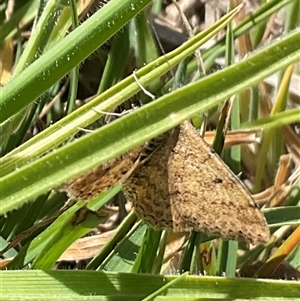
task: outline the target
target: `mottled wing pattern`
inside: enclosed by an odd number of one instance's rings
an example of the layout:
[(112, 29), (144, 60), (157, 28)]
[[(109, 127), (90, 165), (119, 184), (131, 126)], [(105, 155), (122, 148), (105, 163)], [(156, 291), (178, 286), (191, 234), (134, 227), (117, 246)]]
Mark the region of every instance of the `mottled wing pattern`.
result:
[(219, 236), (225, 239), (234, 239), (250, 242), (254, 244), (265, 242), (269, 239), (269, 231), (265, 218), (251, 197), (249, 193), (240, 181), (206, 143), (189, 122), (184, 122), (181, 126), (168, 133), (167, 137), (159, 148), (144, 165), (138, 168), (124, 184), (124, 192), (133, 202), (138, 215), (153, 226), (161, 228), (171, 228), (175, 231), (202, 231), (206, 233)]
[(161, 143), (151, 155), (145, 164), (142, 165), (134, 171), (130, 178), (128, 178), (123, 185), (123, 191), (127, 199), (133, 202), (134, 207), (139, 216), (147, 222), (152, 225), (159, 228), (173, 228), (173, 219), (171, 211), (171, 206), (169, 190), (168, 172), (168, 168), (167, 168), (172, 149), (172, 136), (169, 131), (162, 140), (161, 138)]
[(60, 189), (67, 192), (69, 197), (73, 199), (82, 200), (88, 200), (100, 193), (111, 188), (117, 184), (122, 183), (130, 176), (133, 171), (138, 165), (140, 156), (142, 153), (144, 146), (140, 146), (129, 152), (123, 155), (118, 158), (112, 160), (103, 165), (99, 166), (77, 178), (64, 184)]
[(184, 122), (180, 128), (177, 143), (173, 150), (173, 153), (170, 159), (168, 168), (169, 172), (169, 186), (173, 211), (172, 212), (174, 221), (178, 221), (174, 226), (175, 230), (180, 231), (190, 229), (197, 231), (201, 231), (219, 236), (228, 239), (234, 239), (251, 242), (253, 244), (262, 243), (267, 241), (269, 237), (269, 230), (265, 218), (249, 193), (239, 179), (235, 176), (221, 159), (198, 134), (190, 123)]

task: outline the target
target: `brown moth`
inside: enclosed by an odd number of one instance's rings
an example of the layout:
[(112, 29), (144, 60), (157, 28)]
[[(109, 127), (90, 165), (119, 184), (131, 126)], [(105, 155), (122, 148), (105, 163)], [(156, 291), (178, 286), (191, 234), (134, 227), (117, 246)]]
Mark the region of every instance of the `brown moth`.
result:
[(189, 122), (184, 123), (168, 133), (160, 146), (149, 158), (144, 165), (138, 167), (124, 183), (123, 190), (126, 197), (132, 201), (138, 215), (149, 224), (158, 228), (172, 228), (175, 232), (192, 231), (200, 231), (226, 239), (234, 239), (251, 243), (255, 245), (259, 243), (265, 243), (269, 238), (270, 233), (264, 216), (242, 183), (230, 170), (221, 159), (200, 136)]

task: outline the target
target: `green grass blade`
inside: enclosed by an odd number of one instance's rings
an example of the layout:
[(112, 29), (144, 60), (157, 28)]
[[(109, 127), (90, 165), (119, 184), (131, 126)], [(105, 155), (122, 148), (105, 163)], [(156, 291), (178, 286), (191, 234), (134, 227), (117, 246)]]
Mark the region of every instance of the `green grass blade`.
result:
[[(118, 273), (110, 272), (81, 271), (0, 271), (2, 286), (1, 296), (2, 300), (48, 300), (53, 297), (53, 292), (55, 292), (55, 298), (61, 300), (86, 300), (87, 297), (98, 297), (93, 300), (111, 300), (138, 301), (148, 296), (171, 282), (173, 283), (164, 293), (164, 297), (158, 297), (154, 300), (163, 300), (168, 297), (168, 300), (196, 300), (245, 300), (254, 299), (259, 301), (266, 300), (280, 301), (289, 300), (297, 300), (300, 294), (300, 287), (297, 281), (268, 280), (250, 279), (234, 279), (219, 277), (191, 276), (166, 276)], [(173, 281), (180, 278), (180, 281)]]
[[(94, 51), (123, 26), (135, 15), (139, 13), (151, 0), (134, 1), (130, 0), (112, 0), (71, 33), (64, 39), (57, 44), (54, 49), (48, 51), (2, 88), (2, 97), (0, 103), (0, 123), (6, 120), (25, 107), (39, 96)], [(36, 89), (31, 89), (33, 85)]]

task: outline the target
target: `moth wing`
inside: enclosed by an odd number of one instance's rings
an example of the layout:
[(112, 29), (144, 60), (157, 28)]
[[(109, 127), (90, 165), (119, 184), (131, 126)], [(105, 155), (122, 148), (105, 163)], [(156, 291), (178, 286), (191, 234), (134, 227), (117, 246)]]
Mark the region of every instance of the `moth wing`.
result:
[(220, 236), (226, 239), (235, 239), (244, 241), (248, 241), (254, 244), (268, 241), (269, 236), (269, 230), (265, 219), (262, 213), (244, 186), (240, 181), (230, 170), (221, 159), (198, 134), (192, 125), (188, 122), (184, 122), (180, 127), (177, 142), (170, 157), (168, 169), (169, 189), (173, 221), (173, 227), (175, 231), (184, 231), (189, 230), (202, 231), (209, 234)]

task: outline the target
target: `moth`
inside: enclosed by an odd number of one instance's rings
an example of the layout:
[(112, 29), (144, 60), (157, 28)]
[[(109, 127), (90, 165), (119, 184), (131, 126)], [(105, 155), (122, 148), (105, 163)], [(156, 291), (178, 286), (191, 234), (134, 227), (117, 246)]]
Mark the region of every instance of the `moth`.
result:
[(62, 188), (73, 198), (86, 200), (118, 183), (123, 183), (123, 191), (127, 199), (132, 202), (139, 217), (155, 228), (165, 229), (169, 228), (176, 232), (199, 231), (226, 239), (231, 239), (249, 242), (253, 244), (264, 243), (268, 240), (270, 235), (268, 226), (264, 216), (241, 181), (235, 176), (222, 160), (202, 138), (190, 122), (186, 121), (179, 126), (161, 136), (158, 144), (148, 157), (141, 163), (141, 157), (145, 149), (145, 145), (139, 147), (117, 159), (113, 160), (66, 184)]
[(123, 185), (125, 196), (132, 201), (137, 214), (144, 220), (151, 225), (158, 228), (172, 228), (175, 232), (192, 231), (200, 231), (226, 239), (231, 239), (249, 242), (253, 244), (264, 243), (269, 239), (270, 233), (264, 216), (241, 181), (236, 177), (221, 159), (204, 140), (187, 120), (178, 127), (168, 132), (166, 138), (145, 164), (136, 169)]

